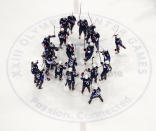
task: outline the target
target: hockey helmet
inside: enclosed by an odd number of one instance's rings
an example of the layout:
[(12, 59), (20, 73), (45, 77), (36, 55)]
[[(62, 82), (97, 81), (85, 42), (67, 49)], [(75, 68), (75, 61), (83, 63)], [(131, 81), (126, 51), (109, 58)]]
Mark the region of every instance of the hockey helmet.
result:
[(105, 60), (105, 64), (109, 64), (109, 63), (108, 59), (106, 62)]
[(63, 64), (62, 63), (62, 61), (59, 61), (59, 65)]
[(62, 31), (64, 31), (64, 28), (59, 29)]
[(96, 85), (92, 88), (96, 90), (98, 89), (98, 85)]
[(72, 44), (70, 40), (68, 43), (70, 46)]
[(71, 56), (74, 61), (75, 57), (75, 56), (73, 55)]
[(69, 68), (68, 71), (71, 72), (72, 72), (72, 68)]
[(93, 64), (93, 68), (94, 68), (98, 65), (95, 64)]
[(88, 79), (88, 75), (86, 74), (84, 78), (87, 79)]
[(92, 43), (90, 43), (90, 46), (94, 46), (94, 44)]

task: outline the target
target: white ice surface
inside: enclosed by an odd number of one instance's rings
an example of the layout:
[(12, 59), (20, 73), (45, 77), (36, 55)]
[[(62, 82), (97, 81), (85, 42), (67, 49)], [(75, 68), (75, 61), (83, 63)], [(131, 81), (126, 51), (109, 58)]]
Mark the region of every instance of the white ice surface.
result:
[[(35, 130), (36, 126), (39, 130), (49, 130), (53, 129), (60, 130), (71, 130), (71, 126), (75, 130), (79, 130), (79, 127), (75, 124), (66, 124), (62, 122), (58, 122), (44, 117), (32, 111), (23, 105), (21, 103), (12, 92), (9, 85), (5, 71), (6, 64), (4, 64), (6, 57), (4, 54), (8, 53), (10, 47), (17, 36), (28, 26), (43, 18), (54, 15), (71, 11), (73, 5), (72, 1), (68, 1), (62, 1), (62, 5), (59, 1), (49, 1), (45, 2), (41, 1), (1, 1), (1, 37), (2, 35), (1, 42), (3, 44), (5, 49), (1, 49), (1, 57), (2, 75), (1, 73), (2, 90), (0, 95), (2, 96), (1, 103), (1, 124), (0, 128), (2, 131), (15, 130)], [(33, 43), (32, 48), (27, 47), (24, 55), (28, 55), (27, 60), (23, 59), (24, 72), (24, 76), (21, 81), (15, 81), (16, 84), (20, 84), (16, 88), (26, 101), (30, 101), (31, 96), (38, 96), (45, 104), (53, 105), (73, 114), (77, 111), (86, 111), (99, 110), (105, 108), (109, 108), (112, 104), (116, 103), (126, 95), (131, 95), (131, 97), (139, 95), (140, 88), (134, 88), (134, 80), (137, 87), (141, 86), (144, 82), (142, 77), (142, 83), (138, 82), (138, 77), (134, 75), (136, 68), (136, 60), (131, 47), (126, 45), (128, 49), (125, 52), (123, 49), (121, 55), (116, 56), (113, 52), (113, 47), (108, 45), (111, 43), (111, 37), (105, 46), (111, 49), (113, 71), (119, 71), (124, 70), (123, 75), (125, 77), (115, 79), (112, 76), (108, 78), (107, 82), (102, 83), (104, 88), (102, 91), (105, 103), (101, 104), (98, 100), (93, 102), (89, 107), (87, 103), (89, 94), (82, 96), (76, 97), (66, 89), (63, 89), (56, 86), (51, 87), (52, 81), (45, 83), (44, 90), (40, 91), (34, 88), (31, 74), (27, 75), (30, 71), (29, 68), (30, 64), (29, 64), (32, 54), (35, 58), (39, 58), (42, 48), (39, 43), (46, 34), (40, 32), (38, 39), (35, 39), (35, 43)], [(124, 0), (97, 1), (95, 9), (95, 1), (85, 1), (83, 7), (83, 11), (94, 13), (110, 17), (126, 25), (135, 31), (142, 38), (153, 57), (155, 53), (155, 37), (155, 5), (154, 1), (140, 0), (135, 1), (133, 0)], [(89, 124), (87, 130), (99, 129), (114, 130), (140, 130), (144, 131), (148, 130), (155, 131), (154, 125), (155, 105), (153, 100), (155, 97), (155, 89), (151, 87), (138, 105), (134, 106), (131, 110), (126, 112), (119, 117), (117, 117), (108, 121), (101, 122), (94, 124)], [(81, 83), (75, 90), (79, 93), (81, 87)], [(109, 36), (109, 32), (104, 32), (107, 34), (103, 34)], [(52, 6), (59, 7), (54, 9)], [(155, 69), (152, 70), (155, 74)], [(154, 82), (151, 86), (154, 87)], [(68, 5), (65, 8), (64, 5)], [(56, 100), (55, 98), (59, 96)]]

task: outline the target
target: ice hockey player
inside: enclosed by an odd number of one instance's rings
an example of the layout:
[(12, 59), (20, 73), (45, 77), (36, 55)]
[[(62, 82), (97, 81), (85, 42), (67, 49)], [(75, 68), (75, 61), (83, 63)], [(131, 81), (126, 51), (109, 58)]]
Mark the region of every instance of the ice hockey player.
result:
[(98, 65), (97, 67), (94, 63), (93, 66), (91, 70), (90, 69), (91, 82), (92, 83), (94, 79), (95, 84), (96, 83), (97, 83), (98, 69)]
[(42, 89), (42, 85), (44, 81), (44, 72), (43, 74), (44, 69), (40, 71), (39, 69), (38, 71), (35, 75), (35, 79), (36, 87), (38, 87), (38, 89)]
[(62, 64), (62, 61), (59, 61), (59, 63), (54, 64), (55, 68), (55, 77), (56, 79), (59, 75), (59, 80), (61, 81), (62, 80), (63, 70), (67, 68)]
[(67, 70), (66, 75), (67, 78), (65, 86), (68, 85), (70, 91), (71, 89), (74, 90), (75, 88), (75, 77), (76, 77), (79, 75), (72, 71), (74, 70), (72, 68), (68, 68), (68, 72)]
[(90, 39), (94, 32), (95, 27), (96, 28), (92, 23), (92, 25), (87, 27), (86, 36), (86, 38), (85, 39), (88, 44), (89, 39)]
[(54, 56), (50, 54), (48, 54), (45, 58), (46, 72), (45, 70), (46, 75), (49, 75), (49, 70), (54, 68), (55, 60), (56, 59), (55, 56)]
[(48, 48), (50, 45), (50, 38), (57, 37), (54, 35), (50, 36), (50, 35), (47, 37), (45, 37), (42, 43), (42, 44), (44, 48)]
[(82, 31), (84, 34), (86, 38), (86, 34), (88, 26), (88, 22), (85, 18), (84, 20), (79, 20), (77, 24), (78, 24), (79, 28), (79, 40), (81, 37)]
[(85, 50), (84, 48), (85, 54), (85, 60), (84, 58), (85, 62), (89, 60), (92, 56), (94, 51), (94, 44), (89, 42), (89, 44), (87, 48)]
[(83, 84), (81, 93), (83, 94), (86, 87), (88, 90), (90, 94), (90, 92), (91, 80), (87, 74), (86, 73), (84, 77), (84, 72), (83, 74), (82, 72), (81, 77), (82, 75), (81, 80), (83, 80)]
[(109, 63), (106, 62), (106, 63), (101, 62), (101, 64), (103, 68), (103, 70), (101, 74), (101, 78), (100, 81), (105, 79), (106, 81), (107, 77), (107, 73), (112, 70), (112, 68)]
[(91, 39), (94, 44), (95, 44), (97, 51), (99, 51), (99, 44), (100, 34), (98, 32), (94, 31), (95, 32), (91, 34)]
[(66, 53), (69, 59), (70, 58), (72, 58), (70, 57), (74, 55), (74, 48), (73, 43), (72, 45), (70, 41), (69, 41), (66, 47)]
[(104, 63), (108, 61), (110, 65), (110, 62), (111, 58), (108, 50), (104, 51), (104, 50), (101, 52), (99, 53), (103, 53), (102, 54), (104, 57)]
[(34, 76), (34, 83), (36, 83), (36, 79), (35, 76), (38, 72), (39, 71), (38, 66), (38, 60), (37, 62), (33, 63), (35, 62), (31, 62), (31, 72)]
[(43, 58), (47, 56), (48, 55), (52, 55), (52, 56), (57, 58), (55, 55), (55, 51), (58, 51), (60, 49), (58, 47), (54, 47), (56, 46), (52, 43), (49, 44), (51, 45), (47, 48), (45, 48), (42, 56)]
[(60, 42), (60, 48), (62, 48), (62, 47), (63, 42), (66, 46), (66, 42), (68, 35), (69, 37), (69, 33), (68, 32), (63, 29), (65, 28), (61, 28), (61, 30), (58, 35)]
[(103, 98), (101, 96), (101, 89), (99, 87), (95, 87), (95, 89), (93, 89), (90, 99), (88, 103), (91, 104), (92, 100), (96, 98), (98, 98), (102, 101), (100, 102), (103, 102)]
[(122, 40), (121, 39), (118, 35), (119, 34), (115, 35), (114, 34), (115, 38), (116, 50), (115, 48), (116, 53), (119, 53), (120, 51), (120, 46), (124, 48), (125, 49), (127, 48), (122, 44)]
[(37, 73), (39, 69), (38, 68), (38, 60), (37, 62), (33, 63), (35, 62), (31, 62), (31, 72), (32, 74), (36, 74)]
[(72, 35), (72, 31), (76, 21), (76, 17), (72, 15), (67, 17), (69, 25), (69, 29), (70, 29)]
[(68, 68), (72, 68), (72, 71), (76, 72), (76, 67), (74, 66), (77, 66), (77, 62), (75, 57), (73, 56), (72, 56), (67, 60), (69, 61), (65, 64), (67, 64)]
[(93, 24), (92, 23), (89, 27), (89, 28), (91, 32), (95, 32), (95, 30), (96, 26)]
[(63, 28), (66, 32), (69, 27), (69, 23), (67, 18), (64, 17), (60, 19), (60, 28)]

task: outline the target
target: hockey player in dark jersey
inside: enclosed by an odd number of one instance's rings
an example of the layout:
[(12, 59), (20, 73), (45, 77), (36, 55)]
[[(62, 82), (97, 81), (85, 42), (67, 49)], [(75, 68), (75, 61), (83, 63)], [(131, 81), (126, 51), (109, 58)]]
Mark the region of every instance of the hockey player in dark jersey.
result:
[(115, 35), (114, 34), (115, 38), (116, 50), (115, 48), (116, 53), (119, 53), (120, 51), (120, 46), (124, 48), (125, 50), (126, 48), (123, 44), (121, 38), (117, 35), (119, 34)]
[(101, 52), (104, 57), (104, 63), (108, 61), (110, 65), (110, 62), (111, 58), (108, 50), (106, 51), (102, 50), (104, 51), (100, 52), (100, 54)]
[(88, 42), (94, 32), (94, 26), (92, 25), (90, 26), (88, 26), (87, 29), (86, 34), (86, 38), (85, 39), (88, 44)]
[(67, 33), (67, 29), (69, 28), (69, 23), (68, 19), (64, 17), (65, 18), (61, 18), (60, 21), (60, 28), (64, 28), (64, 29)]
[(73, 44), (70, 43), (72, 42), (68, 42), (67, 46), (66, 47), (66, 53), (69, 59), (70, 58), (72, 58), (70, 57), (74, 55), (74, 48)]
[(38, 72), (39, 71), (38, 66), (38, 60), (37, 62), (33, 63), (35, 62), (31, 62), (31, 72), (34, 76), (34, 83), (36, 83), (36, 79), (35, 76)]
[(79, 20), (77, 24), (78, 24), (79, 28), (79, 40), (81, 37), (82, 32), (83, 32), (86, 38), (87, 27), (88, 29), (88, 23), (86, 19), (82, 20)]
[(68, 68), (72, 68), (72, 71), (76, 72), (76, 67), (74, 66), (77, 66), (77, 62), (75, 57), (73, 56), (69, 58), (67, 63), (68, 67)]
[(68, 85), (69, 89), (72, 90), (70, 89), (74, 90), (75, 88), (75, 77), (76, 77), (79, 75), (72, 71), (74, 70), (72, 68), (68, 68), (68, 72), (67, 70), (66, 75), (67, 78), (65, 86)]
[(72, 15), (70, 16), (68, 16), (67, 20), (68, 18), (69, 28), (70, 30), (72, 35), (72, 31), (76, 21), (76, 17)]
[(65, 67), (62, 63), (62, 61), (59, 61), (59, 63), (54, 64), (55, 68), (55, 77), (56, 79), (59, 75), (59, 80), (62, 80), (63, 70), (66, 69), (66, 65)]
[(88, 90), (90, 94), (90, 92), (91, 80), (87, 74), (84, 76), (83, 72), (81, 75), (82, 75), (81, 79), (83, 82), (82, 89), (81, 93), (83, 94), (86, 87)]
[(89, 27), (89, 28), (91, 32), (95, 32), (95, 30), (96, 26), (93, 24), (92, 23)]
[(56, 57), (51, 55), (52, 54), (50, 54), (46, 56), (45, 59), (46, 71), (45, 70), (46, 75), (49, 75), (49, 70), (54, 68), (55, 61)]
[(46, 57), (48, 55), (52, 55), (53, 57), (57, 57), (55, 55), (55, 51), (58, 51), (60, 49), (57, 47), (52, 43), (50, 43), (50, 45), (47, 49), (46, 47), (43, 53), (42, 57)]
[(92, 43), (91, 42), (85, 50), (84, 48), (85, 54), (85, 60), (84, 58), (85, 62), (89, 60), (92, 56), (94, 51), (94, 44)]
[(102, 101), (100, 102), (103, 102), (103, 98), (101, 96), (101, 89), (99, 87), (95, 87), (95, 88), (92, 92), (90, 99), (88, 103), (91, 104), (92, 100), (96, 98), (98, 98)]
[(69, 35), (69, 33), (68, 32), (63, 29), (65, 28), (61, 28), (61, 30), (58, 35), (60, 42), (60, 48), (62, 48), (62, 47), (63, 42), (66, 46), (66, 41)]
[(45, 37), (42, 43), (42, 44), (44, 48), (48, 48), (50, 45), (50, 38), (52, 38), (56, 36), (54, 35), (50, 36), (50, 35), (47, 37)]
[(91, 39), (94, 44), (95, 44), (97, 51), (99, 51), (99, 44), (100, 34), (98, 32), (94, 31), (95, 32), (91, 34)]
[(97, 67), (94, 63), (93, 66), (91, 70), (90, 69), (91, 82), (93, 82), (93, 79), (95, 83), (97, 83), (98, 69), (98, 65)]
[(32, 74), (36, 74), (37, 73), (39, 69), (38, 68), (38, 60), (37, 62), (33, 63), (35, 62), (31, 62), (31, 72)]
[(101, 74), (101, 80), (100, 81), (105, 79), (106, 81), (107, 77), (107, 73), (112, 70), (112, 68), (109, 63), (106, 62), (106, 63), (101, 62), (101, 64), (103, 68), (103, 70)]
[(44, 75), (43, 71), (45, 70), (41, 70), (41, 72), (39, 69), (38, 71), (35, 75), (35, 79), (36, 87), (38, 87), (38, 89), (42, 89), (42, 85), (44, 81)]

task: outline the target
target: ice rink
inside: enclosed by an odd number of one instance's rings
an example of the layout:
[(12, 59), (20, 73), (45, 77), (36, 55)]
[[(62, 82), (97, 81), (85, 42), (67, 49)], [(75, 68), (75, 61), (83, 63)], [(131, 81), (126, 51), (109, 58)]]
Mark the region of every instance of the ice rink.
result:
[[(33, 130), (44, 131), (56, 130), (67, 131), (89, 131), (96, 130), (119, 131), (130, 130), (155, 131), (155, 111), (156, 107), (155, 102), (155, 81), (153, 81), (155, 77), (155, 28), (155, 24), (156, 2), (151, 0), (118, 0), (90, 1), (82, 0), (81, 18), (86, 18), (91, 25), (91, 22), (88, 16), (88, 12), (100, 35), (100, 50), (109, 50), (111, 57), (111, 65), (113, 69), (108, 75), (107, 80), (98, 82), (98, 86), (101, 87), (104, 104), (97, 99), (89, 105), (88, 102), (90, 95), (86, 89), (84, 95), (81, 94), (82, 84), (80, 77), (76, 78), (76, 89), (72, 92), (65, 85), (66, 81), (64, 76), (62, 82), (54, 79), (54, 71), (50, 71), (50, 81), (45, 80), (42, 90), (38, 90), (33, 83), (33, 77), (30, 71), (30, 64), (32, 60), (39, 60), (39, 66), (43, 69), (41, 55), (43, 51), (41, 43), (44, 37), (53, 33), (53, 23), (56, 27), (56, 37), (59, 31), (59, 19), (64, 16), (68, 16), (73, 12), (78, 21), (79, 18), (79, 8), (81, 1), (77, 0), (72, 0), (58, 1), (54, 0), (50, 1), (34, 1), (17, 1), (19, 0), (9, 1), (0, 1), (1, 27), (1, 50), (0, 54), (1, 72), (0, 77), (1, 85), (0, 102), (1, 106), (0, 111), (0, 130), (5, 131), (15, 130), (16, 131), (29, 131)], [(86, 68), (91, 68), (91, 60), (84, 66), (83, 36), (79, 41), (78, 36), (78, 26), (75, 25), (72, 36), (71, 34), (66, 42), (71, 41), (74, 45), (76, 49), (76, 55), (78, 63), (77, 71), (80, 75)], [(127, 49), (121, 49), (120, 55), (114, 52), (115, 47), (113, 34), (117, 29)], [(64, 64), (67, 60), (64, 45), (63, 49), (57, 52), (58, 60), (62, 60)], [(100, 67), (100, 59), (99, 54), (94, 52), (94, 62)], [(51, 40), (57, 45), (60, 43), (58, 37)], [(99, 74), (103, 69), (99, 68)]]

